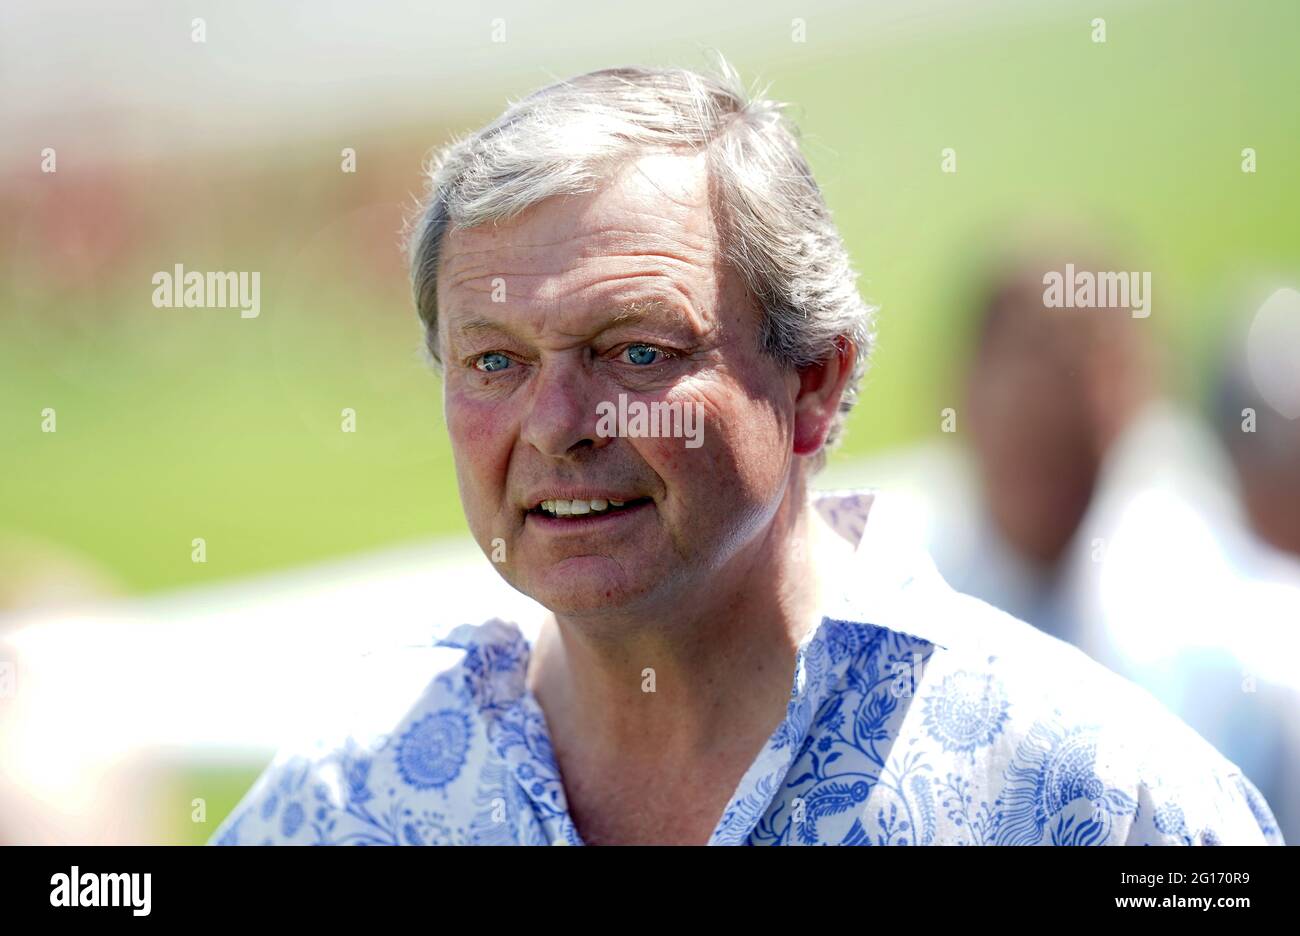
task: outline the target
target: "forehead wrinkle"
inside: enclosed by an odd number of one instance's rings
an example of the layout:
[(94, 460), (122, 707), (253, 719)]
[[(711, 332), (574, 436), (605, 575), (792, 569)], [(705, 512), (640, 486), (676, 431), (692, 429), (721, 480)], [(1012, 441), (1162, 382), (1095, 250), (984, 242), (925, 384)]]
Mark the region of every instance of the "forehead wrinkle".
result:
[[(608, 318), (610, 307), (625, 300), (616, 293), (664, 292), (664, 305), (675, 310), (667, 323), (698, 335), (708, 334), (709, 307), (722, 285), (717, 279), (719, 251), (711, 213), (677, 217), (674, 210), (665, 218), (660, 203), (666, 196), (657, 184), (650, 204), (641, 192), (615, 202), (607, 213), (600, 198), (575, 206), (574, 200), (541, 204), (513, 222), (457, 229), (449, 240), (441, 284), (449, 308), (458, 306), (452, 294), (458, 291), (478, 295), (490, 292), (504, 280), (515, 314), (497, 327), (514, 331), (521, 328), (540, 334), (546, 331), (577, 338), (648, 318), (619, 308)], [(638, 279), (656, 284), (649, 291), (626, 281)]]
[[(715, 248), (708, 236), (692, 237), (689, 231), (653, 232), (620, 226), (610, 226), (571, 237), (542, 241), (495, 243), (476, 249), (453, 249), (449, 251), (442, 279), (449, 289), (466, 286), (475, 280), (496, 276), (529, 277), (558, 276), (574, 268), (572, 264), (558, 273), (553, 271), (502, 272), (499, 267), (521, 261), (526, 265), (531, 258), (529, 254), (560, 246), (573, 246), (571, 260), (634, 258), (660, 259), (688, 266), (702, 266), (715, 255)], [(500, 235), (492, 234), (493, 240), (499, 239)], [(467, 229), (467, 234), (478, 229)]]
[[(614, 271), (574, 269), (566, 283), (566, 274), (513, 274), (509, 279), (510, 308), (517, 314), (507, 316), (510, 322), (535, 323), (530, 330), (540, 334), (549, 326), (557, 332), (575, 338), (614, 328), (614, 322), (604, 317), (612, 307), (616, 316), (626, 311), (623, 306), (643, 306), (643, 313), (654, 311), (667, 312), (666, 324), (674, 317), (684, 318), (686, 330), (697, 335), (707, 334), (707, 307), (712, 305), (713, 282), (697, 283), (691, 276), (677, 276), (665, 269), (664, 258), (638, 255), (637, 260), (646, 261), (631, 269), (624, 268)], [(481, 295), (489, 292), (490, 280), (483, 279), (480, 284), (462, 284), (462, 291)], [(603, 317), (589, 327), (579, 327), (577, 323), (586, 322), (598, 316)], [(462, 315), (474, 315), (475, 308), (463, 307)], [(454, 300), (447, 303), (450, 310), (459, 306)], [(622, 315), (619, 323), (628, 324), (630, 320)], [(599, 267), (606, 257), (595, 258)], [(673, 264), (691, 265), (667, 258)]]
[(565, 304), (571, 309), (571, 320), (584, 321), (598, 317), (591, 330), (593, 334), (644, 321), (658, 321), (669, 327), (677, 327), (701, 336), (708, 332), (706, 306), (712, 303), (708, 297), (697, 295), (697, 284), (670, 276), (659, 270), (649, 272), (637, 271), (601, 276), (566, 293), (546, 300), (564, 313)]

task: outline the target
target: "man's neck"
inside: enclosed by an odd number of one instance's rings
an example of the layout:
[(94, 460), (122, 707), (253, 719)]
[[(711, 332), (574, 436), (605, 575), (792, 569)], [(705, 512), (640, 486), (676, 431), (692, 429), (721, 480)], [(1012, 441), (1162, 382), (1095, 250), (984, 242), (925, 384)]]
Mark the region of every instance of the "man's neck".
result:
[(808, 505), (801, 489), (783, 503), (762, 541), (754, 544), (694, 594), (634, 620), (601, 621), (546, 618), (529, 667), (528, 683), (544, 710), (557, 743), (584, 750), (583, 761), (600, 759), (627, 765), (638, 758), (684, 765), (703, 759), (743, 755), (757, 737), (764, 741), (780, 722), (789, 699), (798, 644), (817, 623), (823, 584), (814, 556), (836, 551), (842, 560), (853, 548), (829, 529)]

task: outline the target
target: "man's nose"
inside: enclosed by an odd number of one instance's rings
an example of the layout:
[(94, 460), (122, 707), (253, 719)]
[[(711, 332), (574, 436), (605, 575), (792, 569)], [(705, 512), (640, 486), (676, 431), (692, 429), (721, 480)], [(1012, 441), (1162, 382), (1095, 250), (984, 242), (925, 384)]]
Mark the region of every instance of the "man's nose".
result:
[(528, 410), (522, 421), (520, 430), (522, 439), (543, 454), (563, 459), (580, 450), (600, 448), (610, 441), (596, 434), (598, 393), (595, 382), (582, 361), (572, 358), (544, 360), (533, 380)]

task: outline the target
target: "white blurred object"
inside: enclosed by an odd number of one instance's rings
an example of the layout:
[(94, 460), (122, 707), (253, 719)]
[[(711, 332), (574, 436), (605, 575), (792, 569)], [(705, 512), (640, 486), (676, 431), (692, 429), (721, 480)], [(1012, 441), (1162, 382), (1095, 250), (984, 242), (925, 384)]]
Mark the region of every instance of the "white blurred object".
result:
[(115, 830), (129, 776), (147, 768), (150, 755), (161, 750), (254, 763), (288, 741), (340, 717), (364, 717), (367, 706), (387, 711), (393, 696), (421, 691), (430, 677), (418, 667), (395, 668), (391, 661), (415, 656), (383, 653), (400, 645), (426, 645), (455, 624), (481, 620), (485, 609), (540, 620), (541, 607), (506, 585), (474, 543), (467, 541), (421, 545), (237, 584), (187, 590), (166, 596), (0, 618), (0, 662), (10, 663), (11, 691), (0, 699), (0, 797), (5, 797), (1, 835), (12, 841), (98, 841), (142, 838), (140, 829)]
[(1261, 397), (1280, 414), (1290, 421), (1300, 418), (1300, 293), (1291, 288), (1280, 288), (1271, 294), (1255, 313), (1247, 338), (1247, 358), (1252, 379)]

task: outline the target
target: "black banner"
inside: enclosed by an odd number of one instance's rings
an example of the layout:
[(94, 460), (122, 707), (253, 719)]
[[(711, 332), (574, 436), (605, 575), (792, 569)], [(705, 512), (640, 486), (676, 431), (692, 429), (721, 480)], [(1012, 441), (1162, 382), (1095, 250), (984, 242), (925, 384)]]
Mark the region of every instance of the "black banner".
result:
[(871, 915), (915, 912), (917, 920), (1010, 920), (1029, 910), (1068, 911), (1072, 919), (1170, 916), (1182, 923), (1192, 914), (1224, 925), (1255, 916), (1292, 913), (1295, 852), (1287, 848), (1145, 849), (878, 849), (865, 853), (829, 848), (763, 855), (763, 850), (620, 848), (597, 857), (586, 848), (511, 849), (495, 848), (390, 849), (117, 847), (12, 847), (0, 850), (0, 893), (7, 921), (50, 922), (69, 917), (92, 924), (281, 922), (336, 924), (414, 915), (432, 925), (455, 922), (468, 910), (496, 921), (516, 914), (528, 921), (569, 914), (588, 900), (625, 899), (632, 914), (680, 913), (686, 905), (712, 909), (723, 916), (825, 906), (841, 913), (849, 900)]

